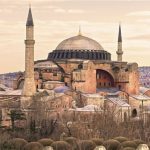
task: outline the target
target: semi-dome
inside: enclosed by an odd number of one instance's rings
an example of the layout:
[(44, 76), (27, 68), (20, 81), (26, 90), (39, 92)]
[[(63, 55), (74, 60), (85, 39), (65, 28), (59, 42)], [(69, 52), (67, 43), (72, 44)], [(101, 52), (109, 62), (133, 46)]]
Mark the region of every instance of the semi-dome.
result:
[(75, 36), (67, 39), (61, 42), (56, 48), (56, 50), (103, 50), (103, 47), (96, 41), (90, 38), (80, 35), (76, 36)]

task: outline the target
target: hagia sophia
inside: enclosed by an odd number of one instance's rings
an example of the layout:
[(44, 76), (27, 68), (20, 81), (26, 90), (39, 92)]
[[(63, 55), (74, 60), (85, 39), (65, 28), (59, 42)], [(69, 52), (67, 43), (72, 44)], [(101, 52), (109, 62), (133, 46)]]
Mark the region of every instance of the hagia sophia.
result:
[(139, 80), (138, 63), (129, 63), (123, 60), (122, 37), (121, 29), (121, 25), (119, 26), (118, 43), (118, 48), (116, 52), (117, 58), (115, 61), (111, 59), (111, 53), (104, 49), (101, 44), (94, 40), (88, 37), (84, 36), (80, 29), (78, 35), (74, 36), (64, 40), (56, 47), (56, 49), (49, 53), (47, 58), (40, 60), (34, 61), (34, 45), (36, 41), (34, 39), (34, 24), (31, 9), (30, 7), (26, 25), (25, 56), (25, 73), (19, 75), (17, 80), (15, 82), (15, 89), (19, 91), (21, 89), (20, 97), (19, 98), (19, 102), (15, 102), (15, 108), (19, 107), (24, 111), (29, 111), (34, 108), (32, 101), (33, 97), (42, 91), (46, 91), (48, 93), (47, 100), (47, 110), (54, 110), (54, 112), (72, 111), (76, 111), (78, 113), (94, 111), (96, 107), (98, 109), (104, 106), (105, 102), (117, 108), (118, 116), (120, 116), (120, 120), (123, 121), (126, 116), (138, 117), (140, 112), (140, 108), (147, 108), (147, 111), (150, 106), (150, 90), (146, 90), (139, 87)]
[[(40, 60), (35, 63), (35, 70), (37, 74), (42, 76), (42, 81), (44, 75), (47, 81), (54, 81), (58, 80), (59, 81), (63, 80), (66, 86), (70, 87), (71, 89), (85, 93), (97, 93), (98, 90), (101, 91), (101, 89), (110, 88), (115, 88), (119, 90), (124, 91), (130, 94), (138, 94), (139, 89), (138, 84), (138, 70), (137, 72), (138, 67), (137, 63), (129, 63), (122, 61), (122, 57), (123, 53), (122, 48), (122, 42), (121, 27), (119, 27), (118, 45), (117, 56), (117, 61), (111, 61), (111, 54), (107, 51), (96, 41), (88, 37), (82, 35), (80, 30), (78, 35), (67, 39), (63, 41), (57, 46), (55, 50), (54, 50), (48, 54), (48, 58), (44, 60)], [(27, 23), (27, 35), (29, 39), (25, 40), (27, 47), (32, 50), (29, 50), (30, 59), (33, 59), (33, 50), (31, 49), (34, 45), (33, 34), (33, 22), (31, 12), (30, 10)], [(55, 65), (55, 69), (49, 66), (41, 69), (40, 65), (48, 64), (50, 63), (54, 67)], [(39, 78), (37, 80), (37, 88), (40, 87), (43, 82), (38, 82)], [(26, 92), (24, 95), (28, 95)]]

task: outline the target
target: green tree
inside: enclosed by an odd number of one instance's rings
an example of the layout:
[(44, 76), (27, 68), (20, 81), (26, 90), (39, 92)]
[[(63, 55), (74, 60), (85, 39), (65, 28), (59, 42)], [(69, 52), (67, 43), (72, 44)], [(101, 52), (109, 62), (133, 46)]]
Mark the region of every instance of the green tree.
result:
[(30, 131), (31, 133), (35, 133), (36, 129), (36, 125), (35, 120), (31, 119), (33, 118), (31, 116), (30, 125)]
[(7, 114), (10, 116), (12, 126), (12, 130), (15, 130), (15, 121), (18, 120), (26, 120), (25, 114), (20, 110), (11, 110), (10, 113)]

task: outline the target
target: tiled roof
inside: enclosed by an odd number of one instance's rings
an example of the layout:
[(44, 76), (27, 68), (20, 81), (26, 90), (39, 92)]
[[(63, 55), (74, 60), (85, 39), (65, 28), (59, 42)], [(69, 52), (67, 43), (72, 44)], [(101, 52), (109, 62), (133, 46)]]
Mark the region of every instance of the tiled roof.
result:
[(109, 100), (113, 103), (119, 106), (124, 107), (130, 107), (130, 105), (124, 101), (125, 100), (118, 98), (120, 97), (109, 97), (108, 100)]

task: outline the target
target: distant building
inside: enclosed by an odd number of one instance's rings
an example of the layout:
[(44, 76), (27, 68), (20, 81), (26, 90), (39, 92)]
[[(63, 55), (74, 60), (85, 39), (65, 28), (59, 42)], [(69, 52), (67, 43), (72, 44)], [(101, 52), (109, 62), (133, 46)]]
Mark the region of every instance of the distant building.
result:
[[(25, 62), (26, 66), (25, 75), (25, 83), (23, 90), (26, 93), (31, 93), (32, 89), (31, 87), (36, 86), (37, 90), (43, 89), (48, 90), (54, 90), (54, 93), (63, 93), (65, 94), (54, 98), (52, 102), (50, 99), (47, 102), (47, 106), (55, 111), (61, 112), (70, 109), (74, 107), (75, 111), (79, 110), (78, 107), (85, 107), (89, 105), (97, 105), (98, 108), (103, 107), (106, 103), (114, 107), (117, 107), (118, 113), (119, 111), (120, 120), (124, 120), (124, 115), (129, 116), (132, 108), (129, 104), (130, 95), (139, 95), (139, 80), (138, 63), (128, 63), (125, 61), (123, 61), (122, 39), (121, 26), (119, 26), (118, 43), (118, 48), (116, 52), (117, 56), (117, 60), (112, 62), (111, 58), (111, 54), (102, 47), (100, 43), (86, 36), (82, 35), (81, 31), (80, 29), (78, 35), (72, 37), (64, 40), (56, 47), (56, 49), (49, 53), (47, 59), (35, 61), (34, 66), (34, 74), (35, 84), (31, 78), (33, 77), (33, 65), (32, 65), (34, 53), (34, 42), (32, 34), (33, 34), (33, 20), (31, 11), (30, 7), (27, 23), (27, 35), (26, 46), (26, 58)], [(27, 109), (26, 104), (31, 104), (33, 109), (35, 109), (32, 104), (32, 100), (29, 100), (24, 103), (20, 103), (22, 108)], [(31, 85), (26, 87), (26, 84)], [(28, 28), (32, 29), (28, 31)], [(32, 55), (28, 55), (29, 52)], [(30, 49), (28, 52), (28, 47)], [(120, 115), (121, 112), (123, 115)]]
[[(44, 60), (40, 60), (36, 61), (34, 67), (35, 73), (35, 77), (36, 85), (37, 89), (42, 87), (44, 82), (49, 81), (61, 81), (65, 83), (65, 85), (76, 91), (80, 91), (84, 93), (96, 93), (99, 91), (109, 88), (115, 88), (126, 92), (130, 94), (139, 94), (139, 80), (138, 63), (128, 63), (122, 60), (123, 53), (122, 48), (122, 41), (121, 26), (119, 26), (118, 44), (117, 57), (117, 61), (111, 61), (111, 54), (107, 51), (96, 41), (88, 37), (82, 35), (81, 30), (80, 30), (78, 35), (64, 40), (56, 48), (56, 49), (48, 54), (48, 58)], [(30, 17), (28, 22), (33, 22), (32, 18)], [(30, 62), (30, 60), (26, 60), (26, 64)], [(29, 10), (30, 14), (31, 14), (31, 9)], [(32, 69), (27, 69), (30, 70)]]
[(140, 82), (141, 86), (145, 87), (150, 88), (150, 67), (139, 67), (140, 77)]

